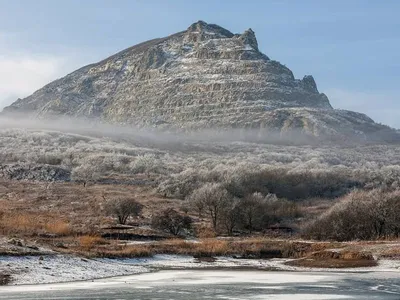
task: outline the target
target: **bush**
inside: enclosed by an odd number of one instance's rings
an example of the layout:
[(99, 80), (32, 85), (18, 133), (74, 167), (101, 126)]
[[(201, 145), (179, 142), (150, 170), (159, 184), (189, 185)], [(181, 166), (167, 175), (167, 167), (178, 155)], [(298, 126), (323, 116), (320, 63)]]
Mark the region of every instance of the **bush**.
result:
[(84, 188), (89, 182), (94, 182), (98, 180), (100, 178), (100, 174), (96, 166), (90, 165), (85, 165), (87, 164), (74, 168), (71, 174), (71, 178), (75, 181), (76, 181), (83, 183)]
[(306, 227), (304, 231), (304, 236), (316, 239), (346, 241), (358, 239), (367, 240), (386, 238), (400, 237), (400, 191), (388, 192), (380, 189), (376, 189), (371, 191), (355, 191), (345, 197), (328, 211)]
[(157, 158), (154, 154), (144, 154), (146, 155), (136, 157), (136, 158), (130, 165), (131, 170), (134, 174), (143, 173), (147, 174), (160, 172), (163, 168), (163, 164), (161, 160)]
[(134, 199), (132, 198), (116, 198), (118, 199), (110, 200), (106, 205), (106, 210), (109, 214), (115, 216), (118, 221), (118, 223), (124, 225), (131, 216), (136, 217), (140, 215), (143, 208), (143, 206)]
[(173, 209), (170, 208), (163, 211), (161, 214), (153, 216), (152, 221), (152, 227), (166, 232), (172, 234), (176, 236), (182, 234), (186, 230), (190, 229), (192, 223), (192, 219), (188, 216), (182, 215)]

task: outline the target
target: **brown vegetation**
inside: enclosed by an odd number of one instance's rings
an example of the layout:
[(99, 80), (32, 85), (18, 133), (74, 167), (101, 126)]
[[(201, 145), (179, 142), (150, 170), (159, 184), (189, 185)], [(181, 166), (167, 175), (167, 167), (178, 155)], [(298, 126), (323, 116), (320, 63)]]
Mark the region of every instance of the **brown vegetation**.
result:
[(368, 267), (372, 267), (378, 264), (374, 258), (371, 253), (367, 253), (355, 251), (332, 251), (326, 250), (312, 253), (306, 257), (301, 259), (290, 261), (286, 263), (288, 265), (301, 267), (316, 268), (349, 268)]
[(10, 236), (10, 235), (33, 236), (48, 234), (52, 235), (61, 236), (69, 235), (71, 231), (69, 223), (61, 219), (61, 217), (47, 213), (16, 211), (5, 211), (7, 212), (2, 212), (0, 220), (0, 230), (3, 235)]
[(387, 259), (395, 259), (399, 260), (400, 258), (400, 246), (395, 246), (387, 249), (380, 253), (380, 258)]
[(335, 259), (319, 260), (311, 259), (303, 258), (305, 259), (300, 259), (288, 262), (285, 264), (292, 266), (310, 268), (352, 268), (373, 267), (378, 264), (377, 261), (365, 260), (351, 260)]
[(97, 245), (102, 245), (107, 243), (107, 241), (102, 238), (98, 236), (92, 235), (86, 235), (78, 237), (79, 247), (87, 251), (91, 250), (92, 249)]
[[(298, 258), (302, 259), (291, 264), (326, 267), (330, 265), (340, 267), (371, 265), (377, 262), (353, 254), (365, 252), (359, 249), (347, 249), (346, 244), (322, 242), (304, 242), (288, 239), (288, 235), (280, 234), (280, 239), (271, 239), (267, 229), (260, 232), (263, 216), (273, 221), (288, 215), (293, 223), (299, 221), (292, 217), (297, 215), (299, 210), (306, 216), (308, 207), (318, 207), (318, 212), (329, 207), (328, 202), (319, 199), (294, 205), (291, 201), (280, 199), (270, 195), (253, 194), (242, 203), (252, 200), (255, 208), (247, 211), (247, 217), (252, 218), (235, 223), (236, 237), (219, 239), (212, 225), (212, 214), (209, 218), (203, 213), (201, 217), (190, 207), (182, 213), (182, 200), (160, 198), (152, 193), (152, 187), (144, 187), (116, 185), (90, 185), (85, 188), (73, 183), (54, 183), (49, 186), (34, 182), (0, 181), (0, 230), (4, 236), (15, 236), (33, 240), (63, 253), (73, 253), (90, 257), (141, 257), (159, 254), (180, 254), (191, 255), (199, 258), (229, 255), (239, 258)], [(117, 199), (135, 199), (143, 205), (143, 209), (133, 225), (114, 231), (110, 228), (116, 227), (116, 220), (107, 214), (107, 202), (113, 195)], [(195, 242), (179, 239), (172, 239), (160, 227), (149, 228), (152, 218), (173, 211), (173, 215), (167, 214), (170, 221), (179, 215), (175, 221), (180, 221), (181, 217), (190, 216), (194, 221), (191, 231), (199, 240)], [(219, 232), (230, 232), (225, 227), (226, 209), (222, 206), (218, 206), (217, 228)], [(136, 237), (153, 239), (146, 244), (130, 244), (122, 239)], [(324, 250), (346, 247), (339, 258), (330, 257)], [(382, 251), (381, 257), (399, 257), (398, 252), (394, 248)], [(174, 232), (178, 233), (181, 223), (174, 223)], [(393, 229), (392, 223), (385, 223), (385, 228)], [(362, 195), (380, 195), (373, 192)], [(391, 199), (392, 192), (384, 198)], [(242, 201), (233, 197), (231, 201)], [(312, 211), (309, 215), (318, 214)], [(253, 236), (248, 236), (251, 230)]]
[[(173, 254), (190, 255), (196, 257), (212, 257), (224, 255), (230, 255), (239, 258), (299, 258), (307, 256), (314, 252), (334, 247), (343, 247), (343, 245), (332, 243), (314, 243), (291, 241), (276, 240), (265, 238), (254, 238), (240, 239), (234, 238), (224, 239), (208, 238), (197, 241), (193, 241), (181, 239), (168, 239), (164, 241), (130, 245), (115, 241), (110, 241), (98, 240), (94, 238), (85, 236), (78, 239), (79, 243), (70, 246), (68, 252), (94, 257), (113, 257), (117, 258), (125, 257), (129, 258), (136, 257), (151, 256), (157, 254)], [(64, 252), (66, 249), (56, 249)], [(83, 243), (81, 239), (87, 243)]]

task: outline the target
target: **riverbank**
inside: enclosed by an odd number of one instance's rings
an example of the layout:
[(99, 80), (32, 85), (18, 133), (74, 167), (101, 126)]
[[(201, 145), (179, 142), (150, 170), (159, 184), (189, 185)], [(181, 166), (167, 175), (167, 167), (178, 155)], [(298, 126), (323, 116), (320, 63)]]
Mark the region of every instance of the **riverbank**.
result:
[(0, 249), (0, 278), (4, 278), (3, 285), (51, 283), (93, 279), (136, 274), (168, 269), (256, 269), (272, 271), (317, 271), (340, 270), (353, 272), (381, 270), (386, 271), (400, 271), (400, 261), (398, 256), (400, 247), (399, 241), (353, 242), (346, 243), (306, 241), (302, 240), (255, 238), (210, 238), (206, 239), (189, 240), (177, 239), (137, 241), (113, 241), (107, 244), (95, 244), (85, 249), (77, 249), (72, 246), (65, 248), (41, 246), (29, 241), (3, 239)]
[[(221, 269), (232, 270), (250, 270), (306, 272), (337, 272), (337, 269), (327, 268), (317, 268), (287, 265), (294, 259), (241, 259), (230, 257), (216, 257), (212, 260), (205, 260), (183, 255), (156, 255), (150, 258), (116, 259), (88, 259), (67, 255), (50, 255), (37, 257), (39, 256), (11, 257), (13, 256), (0, 257), (0, 270), (6, 271), (11, 274), (12, 280), (9, 284), (14, 285), (39, 284), (69, 282), (95, 279), (146, 273), (164, 270), (186, 270), (190, 269), (215, 270)], [(373, 272), (377, 271), (384, 272), (395, 272), (400, 273), (400, 261), (386, 260), (379, 260), (376, 266), (360, 268), (342, 268), (339, 272), (350, 272), (354, 273)]]

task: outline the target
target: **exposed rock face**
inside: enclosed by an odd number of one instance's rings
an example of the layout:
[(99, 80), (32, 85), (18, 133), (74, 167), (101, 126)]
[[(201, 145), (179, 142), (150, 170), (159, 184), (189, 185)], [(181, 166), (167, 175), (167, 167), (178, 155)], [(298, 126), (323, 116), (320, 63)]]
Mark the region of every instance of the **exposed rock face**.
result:
[(33, 165), (35, 166), (20, 164), (10, 164), (8, 165), (0, 165), (0, 177), (17, 180), (24, 180), (47, 181), (70, 181), (70, 173), (69, 171), (59, 167), (47, 165)]
[(166, 37), (145, 42), (127, 49), (98, 63), (89, 65), (47, 85), (25, 99), (19, 99), (9, 107), (5, 108), (5, 112), (29, 112), (38, 117), (47, 117), (53, 115), (62, 115), (91, 118), (98, 118), (107, 122), (164, 128), (182, 128), (186, 129), (220, 127), (218, 128), (273, 128), (284, 131), (293, 128), (299, 128), (310, 134), (317, 135), (324, 133), (339, 134), (349, 131), (362, 133), (365, 124), (369, 124), (373, 131), (382, 129), (365, 115), (332, 109), (327, 96), (319, 92), (312, 76), (306, 76), (301, 80), (295, 79), (290, 69), (276, 61), (270, 59), (258, 50), (258, 44), (253, 30), (249, 29), (242, 34), (234, 34), (219, 26), (200, 21), (193, 24), (185, 31)]

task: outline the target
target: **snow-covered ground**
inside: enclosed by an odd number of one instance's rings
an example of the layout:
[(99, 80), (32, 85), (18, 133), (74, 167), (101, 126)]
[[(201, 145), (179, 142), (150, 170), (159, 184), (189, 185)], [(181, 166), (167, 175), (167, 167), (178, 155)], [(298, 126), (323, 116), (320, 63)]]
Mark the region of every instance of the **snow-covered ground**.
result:
[[(40, 257), (35, 256), (17, 257), (8, 256), (4, 257), (0, 257), (0, 271), (5, 271), (12, 274), (13, 278), (12, 284), (38, 284), (77, 281), (144, 273), (164, 269), (203, 269), (212, 268), (216, 269), (225, 268), (231, 268), (290, 271), (302, 271), (325, 272), (334, 273), (338, 271), (334, 269), (315, 269), (287, 266), (283, 264), (289, 259), (271, 259), (267, 260), (251, 259), (237, 259), (230, 257), (218, 257), (215, 262), (200, 262), (196, 259), (190, 256), (166, 255), (156, 255), (151, 258), (123, 259), (85, 259), (68, 255), (52, 255)], [(400, 261), (380, 260), (378, 267), (373, 267), (354, 269), (340, 269), (340, 272), (347, 272), (358, 273), (378, 271), (381, 272), (395, 272), (400, 274)]]
[(90, 259), (85, 259), (68, 255), (51, 255), (49, 256), (25, 256), (21, 257), (7, 256), (0, 256), (0, 272), (4, 270), (7, 274), (11, 273), (13, 280), (11, 284), (37, 284), (48, 283), (67, 282), (109, 277), (127, 275), (148, 272), (150, 269), (139, 265), (134, 265), (122, 264), (117, 261), (110, 260), (106, 261)]

